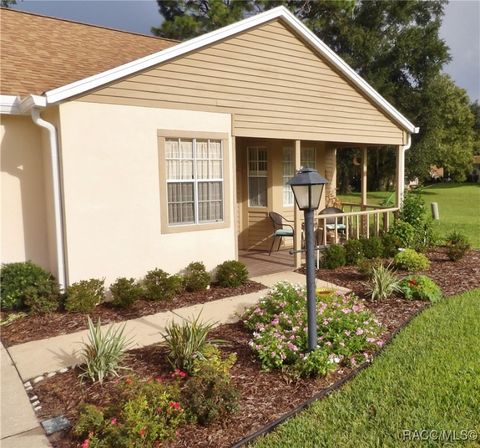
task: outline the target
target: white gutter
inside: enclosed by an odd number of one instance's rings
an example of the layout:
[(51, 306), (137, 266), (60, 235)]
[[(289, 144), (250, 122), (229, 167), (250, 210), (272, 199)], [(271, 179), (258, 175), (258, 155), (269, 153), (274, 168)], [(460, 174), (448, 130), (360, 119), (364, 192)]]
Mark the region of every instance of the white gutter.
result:
[[(398, 187), (399, 189), (399, 206), (401, 207), (403, 204), (405, 189), (405, 152), (410, 149), (412, 140), (411, 134), (407, 132), (407, 141), (406, 145), (400, 146), (401, 153), (399, 159), (398, 173), (399, 177)], [(418, 128), (416, 128), (416, 129), (418, 133)]]
[(52, 175), (53, 194), (55, 227), (56, 250), (57, 264), (57, 278), (62, 292), (67, 285), (65, 263), (64, 233), (62, 208), (61, 201), (61, 191), (60, 168), (57, 135), (57, 131), (54, 125), (40, 117), (40, 109), (42, 102), (46, 102), (44, 98), (38, 97), (30, 96), (25, 103), (26, 108), (32, 103), (31, 114), (32, 120), (37, 125), (47, 130), (49, 139), (50, 154)]
[(20, 101), (20, 97), (13, 95), (0, 95), (0, 114), (14, 115), (20, 113), (19, 109)]

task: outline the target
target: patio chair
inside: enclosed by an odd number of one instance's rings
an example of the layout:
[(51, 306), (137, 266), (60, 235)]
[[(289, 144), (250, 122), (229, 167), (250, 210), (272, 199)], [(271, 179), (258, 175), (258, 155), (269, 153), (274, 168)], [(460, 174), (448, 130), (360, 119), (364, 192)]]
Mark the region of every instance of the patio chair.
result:
[(278, 246), (277, 251), (279, 250), (282, 242), (283, 237), (294, 237), (294, 229), (292, 225), (284, 223), (287, 222), (295, 222), (285, 218), (281, 215), (275, 212), (269, 212), (269, 218), (271, 219), (273, 227), (273, 232), (272, 236), (273, 238), (271, 246), (269, 251), (269, 255), (271, 255), (276, 239), (279, 238), (279, 242)]
[[(334, 232), (336, 229), (338, 234), (345, 236), (346, 230), (346, 226), (343, 221), (343, 218), (328, 218), (321, 221), (322, 225), (320, 226), (319, 230), (329, 232)], [(319, 212), (319, 215), (323, 215), (343, 213), (342, 209), (335, 207), (327, 207)], [(321, 241), (323, 241), (323, 233), (322, 237)]]

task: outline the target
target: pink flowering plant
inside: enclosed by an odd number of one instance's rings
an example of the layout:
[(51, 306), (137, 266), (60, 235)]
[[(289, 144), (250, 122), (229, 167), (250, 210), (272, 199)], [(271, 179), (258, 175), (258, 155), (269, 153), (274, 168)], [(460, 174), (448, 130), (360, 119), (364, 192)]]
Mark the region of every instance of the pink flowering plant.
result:
[(91, 405), (85, 405), (82, 409), (78, 420), (74, 428), (74, 433), (83, 440), (81, 445), (90, 448), (125, 447), (156, 447), (163, 441), (174, 439), (178, 427), (185, 421), (185, 413), (179, 401), (180, 395), (179, 383), (168, 383), (154, 379), (142, 380), (135, 378), (128, 378), (128, 380), (119, 384), (118, 389), (119, 401), (104, 409)]
[(381, 329), (380, 324), (355, 295), (336, 292), (327, 297), (317, 297), (318, 349), (311, 353), (307, 353), (307, 328), (306, 295), (305, 289), (298, 285), (281, 282), (273, 287), (266, 296), (257, 305), (247, 310), (243, 319), (245, 326), (252, 331), (252, 338), (249, 344), (259, 358), (264, 370), (281, 369), (302, 376), (324, 375), (342, 365), (354, 365), (369, 359), (370, 353), (383, 343), (378, 339)]

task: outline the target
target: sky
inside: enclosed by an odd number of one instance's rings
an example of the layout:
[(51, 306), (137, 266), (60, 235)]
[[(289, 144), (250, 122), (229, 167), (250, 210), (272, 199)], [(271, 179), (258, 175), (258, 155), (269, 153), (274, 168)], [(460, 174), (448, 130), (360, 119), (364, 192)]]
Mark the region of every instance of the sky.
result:
[[(151, 26), (158, 26), (162, 19), (158, 12), (157, 2), (153, 0), (79, 0), (17, 0), (17, 4), (12, 9), (32, 12), (129, 31), (145, 34), (150, 34)], [(450, 48), (452, 60), (444, 69), (455, 81), (457, 85), (467, 90), (468, 95), (472, 101), (480, 99), (480, 0), (451, 0), (445, 9), (445, 14), (440, 34)]]

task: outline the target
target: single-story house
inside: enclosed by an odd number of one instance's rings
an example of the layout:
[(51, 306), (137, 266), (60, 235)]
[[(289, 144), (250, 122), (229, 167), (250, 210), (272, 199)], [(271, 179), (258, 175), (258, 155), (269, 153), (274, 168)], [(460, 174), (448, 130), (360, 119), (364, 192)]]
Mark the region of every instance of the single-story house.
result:
[[(397, 208), (404, 189), (404, 153), (418, 129), (284, 7), (278, 7), (182, 43), (10, 10), (1, 9), (1, 249), (3, 262), (32, 260), (53, 272), (62, 285), (93, 277), (105, 277), (108, 283), (120, 276), (142, 277), (146, 271), (157, 267), (175, 273), (190, 262), (202, 260), (209, 269), (227, 259), (237, 259), (239, 249), (269, 248), (272, 227), (267, 214), (273, 210), (293, 220), (299, 230), (301, 218), (287, 182), (301, 166), (315, 167), (328, 181), (325, 196), (335, 197), (336, 152), (346, 148), (362, 148), (362, 219), (377, 211), (367, 209), (366, 161), (368, 148), (389, 145), (397, 150)], [(300, 244), (297, 231), (295, 246)]]

